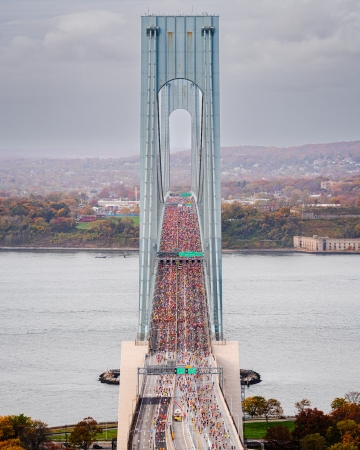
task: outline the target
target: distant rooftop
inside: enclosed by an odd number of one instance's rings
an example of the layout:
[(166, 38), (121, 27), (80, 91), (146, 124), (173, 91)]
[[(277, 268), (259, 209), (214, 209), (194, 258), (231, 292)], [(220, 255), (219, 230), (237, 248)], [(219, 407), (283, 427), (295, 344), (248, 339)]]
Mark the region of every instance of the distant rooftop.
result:
[(172, 14), (158, 13), (160, 14), (152, 13), (146, 13), (141, 17), (207, 17), (205, 16), (214, 17), (219, 17), (219, 14), (209, 14), (206, 12), (201, 12), (203, 13), (181, 14)]

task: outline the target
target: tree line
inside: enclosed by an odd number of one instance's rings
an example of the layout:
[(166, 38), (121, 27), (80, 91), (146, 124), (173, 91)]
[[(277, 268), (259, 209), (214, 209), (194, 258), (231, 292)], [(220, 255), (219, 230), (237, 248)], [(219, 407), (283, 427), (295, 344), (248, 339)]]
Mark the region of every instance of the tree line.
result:
[[(311, 402), (306, 398), (294, 404), (297, 410), (294, 426), (292, 431), (287, 427), (280, 424), (268, 428), (264, 438), (266, 450), (360, 450), (360, 392), (353, 391), (348, 393), (342, 398), (335, 398), (331, 404), (331, 411), (328, 415), (316, 408), (311, 408)], [(267, 421), (269, 417), (281, 418), (283, 413), (280, 403), (274, 399), (267, 400), (261, 396), (247, 397), (243, 402), (244, 413), (251, 417), (265, 417)]]
[[(51, 440), (51, 432), (46, 423), (39, 420), (34, 420), (22, 414), (16, 415), (0, 416), (0, 450), (55, 450), (60, 447)], [(102, 428), (98, 426), (98, 422), (91, 417), (88, 417), (77, 423), (69, 435), (66, 444), (68, 448), (83, 450), (88, 450), (98, 434), (102, 432)]]
[(76, 218), (81, 214), (96, 214), (90, 205), (83, 206), (81, 196), (77, 197), (66, 193), (56, 193), (43, 197), (39, 196), (0, 198), (0, 245), (11, 246), (31, 245), (36, 246), (68, 246), (79, 247), (86, 246), (101, 247), (121, 246), (138, 247), (138, 225), (128, 218), (116, 219), (116, 218), (100, 220), (89, 224), (86, 229), (79, 228)]
[[(44, 197), (0, 197), (0, 245), (7, 246), (20, 246), (25, 245), (40, 246), (89, 247), (130, 247), (137, 248), (139, 244), (139, 225), (130, 218), (110, 218), (100, 219), (83, 227), (78, 224), (76, 219), (81, 214), (96, 214), (90, 205), (83, 205), (81, 196), (72, 195), (63, 193), (55, 193)], [(312, 235), (328, 236), (336, 238), (360, 238), (360, 218), (348, 218), (307, 220), (291, 214), (289, 207), (283, 207), (276, 211), (263, 212), (252, 206), (242, 206), (237, 202), (230, 204), (222, 203), (222, 243), (224, 249), (279, 248), (288, 248), (293, 246), (293, 235), (313, 236)]]
[(337, 238), (347, 237), (354, 238), (360, 237), (360, 218), (348, 218), (307, 220), (300, 217), (290, 214), (290, 208), (286, 207), (282, 207), (277, 211), (263, 212), (251, 206), (242, 206), (236, 203), (222, 205), (222, 242), (223, 248), (233, 249), (242, 248), (286, 248), (293, 247), (293, 236), (300, 235), (311, 236), (315, 235), (326, 236)]

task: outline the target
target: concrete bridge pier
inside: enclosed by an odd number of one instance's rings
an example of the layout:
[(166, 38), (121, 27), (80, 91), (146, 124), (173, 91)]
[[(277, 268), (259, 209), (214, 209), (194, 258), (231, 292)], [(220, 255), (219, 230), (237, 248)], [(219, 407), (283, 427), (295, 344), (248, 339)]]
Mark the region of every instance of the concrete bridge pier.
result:
[(121, 347), (120, 376), (118, 415), (118, 425), (117, 446), (117, 450), (126, 450), (127, 448), (129, 434), (133, 416), (136, 407), (137, 383), (137, 371), (138, 367), (144, 367), (145, 363), (145, 356), (148, 351), (148, 346), (147, 341), (142, 341), (140, 345), (136, 345), (136, 341), (123, 341)]
[(240, 370), (239, 343), (236, 341), (228, 341), (212, 341), (212, 351), (218, 366), (223, 367), (223, 375), (224, 379), (223, 388), (223, 392), (227, 405), (232, 417), (234, 424), (238, 431), (240, 437), (243, 442), (243, 416), (241, 402), (241, 391)]

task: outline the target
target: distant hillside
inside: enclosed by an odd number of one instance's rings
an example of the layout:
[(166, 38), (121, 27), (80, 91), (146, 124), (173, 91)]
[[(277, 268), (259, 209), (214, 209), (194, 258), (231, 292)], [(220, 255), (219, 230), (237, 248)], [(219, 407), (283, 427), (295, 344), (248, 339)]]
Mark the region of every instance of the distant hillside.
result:
[[(323, 144), (309, 144), (297, 147), (284, 148), (251, 146), (221, 147), (221, 159), (222, 181), (253, 180), (264, 178), (307, 177), (327, 176), (336, 178), (343, 175), (360, 173), (360, 141)], [(171, 154), (171, 163), (175, 173), (173, 184), (177, 184), (182, 180), (189, 182), (188, 174), (190, 162), (190, 150)]]
[[(75, 190), (98, 190), (110, 185), (139, 186), (139, 155), (120, 158), (56, 158), (44, 157), (4, 156), (0, 152), (0, 192), (16, 195), (25, 195), (29, 193), (47, 193), (58, 190), (64, 191)], [(297, 147), (284, 148), (247, 146), (225, 147), (221, 149), (221, 178), (222, 182), (241, 181), (251, 181), (265, 179), (294, 178), (326, 176), (335, 179), (349, 175), (360, 174), (360, 141), (323, 144), (309, 144)], [(191, 154), (189, 149), (171, 155), (171, 183), (173, 187), (184, 187), (190, 185)]]
[(322, 144), (309, 144), (301, 146), (287, 148), (265, 147), (244, 146), (221, 148), (222, 166), (222, 179), (241, 176), (247, 179), (258, 179), (261, 177), (271, 177), (276, 178), (289, 176), (293, 177), (306, 176), (342, 176), (346, 174), (360, 172), (360, 141), (348, 142)]

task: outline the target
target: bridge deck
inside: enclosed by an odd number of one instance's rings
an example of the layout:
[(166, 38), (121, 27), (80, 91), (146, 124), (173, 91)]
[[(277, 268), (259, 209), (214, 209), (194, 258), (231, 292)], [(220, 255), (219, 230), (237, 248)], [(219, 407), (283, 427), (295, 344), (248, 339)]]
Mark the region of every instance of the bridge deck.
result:
[[(202, 248), (196, 206), (193, 197), (180, 197), (170, 196), (165, 207), (158, 261), (150, 336), (150, 353), (146, 361), (147, 366), (173, 366), (174, 372), (157, 375), (146, 375), (140, 393), (140, 401), (131, 448), (135, 450), (176, 448), (176, 450), (210, 450), (214, 449), (230, 450), (243, 448), (221, 392), (218, 375), (209, 373), (175, 374), (175, 368), (179, 366), (198, 369), (210, 369), (217, 364), (212, 354), (205, 282), (204, 260), (200, 257), (167, 257), (184, 252), (194, 252), (201, 256)], [(173, 412), (176, 408), (181, 411), (182, 422), (174, 421)]]

